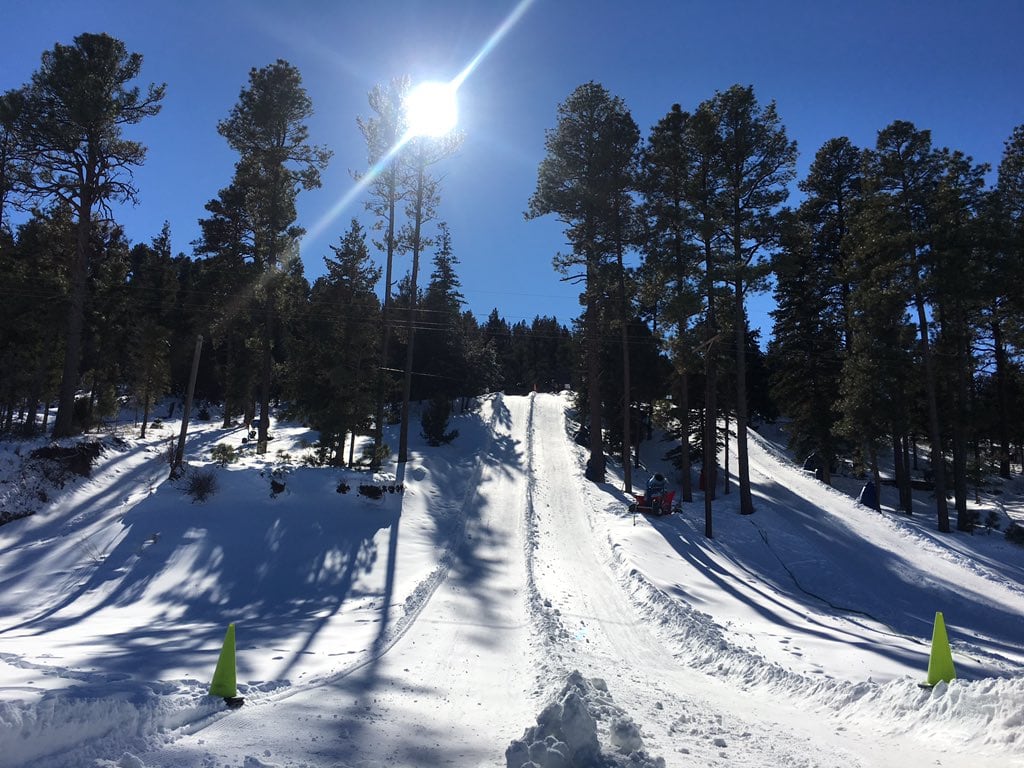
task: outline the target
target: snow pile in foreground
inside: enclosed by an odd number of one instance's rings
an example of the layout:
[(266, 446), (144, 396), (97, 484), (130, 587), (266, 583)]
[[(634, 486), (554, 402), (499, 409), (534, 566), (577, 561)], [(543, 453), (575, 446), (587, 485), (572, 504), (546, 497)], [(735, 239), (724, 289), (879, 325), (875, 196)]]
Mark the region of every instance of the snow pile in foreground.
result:
[[(107, 765), (96, 761), (103, 755), (115, 754), (120, 750), (140, 750), (158, 740), (161, 732), (220, 715), (224, 707), (220, 698), (206, 696), (207, 685), (194, 680), (146, 684), (126, 680), (80, 685), (45, 696), (37, 706), (28, 706), (20, 702), (0, 702), (0, 742), (5, 746), (0, 758), (0, 766), (55, 765), (80, 766)], [(242, 685), (239, 689), (247, 694), (250, 687)]]
[(648, 757), (644, 752), (640, 729), (623, 709), (615, 705), (604, 681), (599, 678), (585, 679), (578, 671), (574, 671), (555, 699), (537, 716), (537, 725), (527, 728), (522, 738), (511, 743), (506, 751), (506, 768), (571, 768), (587, 766), (634, 766), (638, 768), (665, 768), (665, 759)]

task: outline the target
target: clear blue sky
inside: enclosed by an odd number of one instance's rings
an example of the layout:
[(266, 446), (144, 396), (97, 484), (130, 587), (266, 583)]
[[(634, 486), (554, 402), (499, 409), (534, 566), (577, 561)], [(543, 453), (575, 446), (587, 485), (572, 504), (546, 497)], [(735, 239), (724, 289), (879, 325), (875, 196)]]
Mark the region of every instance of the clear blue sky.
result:
[[(677, 101), (687, 109), (734, 83), (753, 84), (761, 101), (775, 100), (790, 136), (799, 142), (801, 177), (823, 141), (844, 134), (861, 147), (872, 145), (878, 130), (898, 118), (932, 130), (933, 140), (996, 166), (1013, 127), (1024, 122), (1024, 2), (1020, 0), (858, 0), (743, 1), (737, 0), (536, 0), (475, 68), (460, 90), (461, 126), (467, 134), (461, 154), (445, 163), (439, 218), (449, 223), (467, 305), (482, 321), (494, 306), (510, 321), (551, 314), (566, 322), (579, 313), (576, 288), (559, 280), (550, 263), (554, 253), (565, 248), (561, 227), (552, 219), (525, 221), (522, 214), (535, 187), (537, 166), (544, 155), (544, 131), (554, 126), (557, 105), (579, 84), (593, 79), (624, 99), (644, 134)], [(237, 100), (250, 69), (284, 58), (299, 68), (317, 114), (310, 124), (312, 141), (327, 145), (336, 153), (319, 190), (300, 194), (299, 223), (311, 231), (353, 185), (349, 171), (366, 169), (366, 151), (354, 119), (369, 115), (366, 96), (371, 87), (403, 73), (418, 79), (450, 79), (464, 68), (517, 4), (508, 0), (417, 0), (365, 2), (326, 0), (88, 1), (0, 0), (4, 39), (0, 51), (0, 90), (22, 85), (38, 66), (40, 53), (83, 32), (108, 32), (144, 56), (142, 82), (167, 82), (163, 113), (129, 130), (150, 148), (146, 164), (136, 173), (140, 205), (117, 213), (132, 242), (149, 241), (169, 219), (175, 251), (191, 252), (204, 204), (229, 182), (235, 157), (215, 129)], [(322, 258), (354, 216), (370, 224), (359, 198), (305, 245), (303, 257), (310, 280), (322, 272)], [(768, 300), (754, 301), (752, 320), (765, 326)]]

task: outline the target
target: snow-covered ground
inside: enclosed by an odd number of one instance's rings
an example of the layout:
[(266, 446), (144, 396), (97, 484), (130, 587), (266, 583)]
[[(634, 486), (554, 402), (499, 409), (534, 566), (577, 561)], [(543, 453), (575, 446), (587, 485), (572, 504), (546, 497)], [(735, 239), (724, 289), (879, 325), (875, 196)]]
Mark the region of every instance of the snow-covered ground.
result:
[[(567, 396), (485, 397), (478, 411), (456, 417), (457, 441), (439, 449), (415, 443), (409, 463), (380, 475), (304, 466), (302, 458), (315, 434), (278, 424), (267, 457), (253, 456), (240, 429), (225, 430), (210, 422), (193, 424), (185, 453), (191, 468), (213, 472), (219, 489), (203, 503), (185, 494), (188, 479), (168, 481), (165, 456), (179, 424), (171, 420), (145, 440), (108, 438), (90, 479), (70, 478), (62, 490), (24, 478), (28, 445), (0, 443), (0, 504), (37, 513), (0, 527), (0, 764), (23, 768), (309, 768), (325, 766), (629, 766), (1024, 766), (1024, 551), (997, 534), (937, 534), (925, 493), (912, 518), (876, 513), (853, 502), (853, 480), (826, 488), (788, 461), (775, 435), (752, 436), (749, 448), (757, 514), (740, 517), (736, 491), (714, 501), (714, 539), (705, 539), (702, 497), (668, 518), (632, 515), (620, 480), (597, 486), (583, 480), (584, 451), (571, 440)], [(206, 694), (229, 623), (236, 626), (240, 710)], [(944, 615), (959, 679), (923, 690), (935, 613)], [(226, 468), (212, 464), (209, 449), (219, 441), (239, 448), (243, 458)], [(981, 504), (1010, 511), (1021, 495), (1012, 484)], [(386, 487), (379, 500), (358, 493), (361, 483)], [(643, 454), (657, 456), (663, 446), (648, 444)]]

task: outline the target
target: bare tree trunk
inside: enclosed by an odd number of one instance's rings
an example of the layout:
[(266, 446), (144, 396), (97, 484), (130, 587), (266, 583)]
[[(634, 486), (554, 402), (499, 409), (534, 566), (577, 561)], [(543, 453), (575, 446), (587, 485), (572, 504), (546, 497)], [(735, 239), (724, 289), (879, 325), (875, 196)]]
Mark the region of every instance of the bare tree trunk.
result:
[(731, 491), (730, 476), (730, 444), (729, 440), (730, 434), (730, 412), (727, 406), (723, 408), (723, 440), (724, 444), (723, 448), (724, 452), (723, 465), (723, 495), (729, 495)]
[(407, 462), (412, 371), (414, 350), (415, 327), (414, 323), (418, 304), (418, 274), (421, 243), (421, 230), (424, 195), (425, 171), (422, 162), (418, 166), (414, 227), (412, 249), (412, 263), (410, 297), (410, 305), (407, 318), (407, 343), (398, 455), (397, 460), (399, 464)]
[(971, 531), (974, 527), (974, 521), (967, 510), (967, 456), (968, 448), (967, 427), (969, 395), (968, 381), (972, 378), (966, 346), (967, 342), (962, 333), (957, 340), (955, 399), (953, 405), (952, 434), (953, 464), (953, 481), (954, 499), (957, 521), (957, 531)]
[[(589, 430), (589, 448), (590, 454), (586, 469), (586, 477), (593, 482), (605, 482), (606, 464), (603, 449), (602, 420), (602, 406), (600, 388), (600, 338), (599, 315), (596, 298), (589, 294), (585, 314), (585, 331), (587, 351)], [(588, 295), (592, 287), (596, 290), (594, 282), (597, 277), (588, 277)], [(589, 264), (587, 272), (592, 272)]]
[(604, 455), (602, 421), (603, 414), (600, 384), (601, 367), (600, 362), (601, 337), (599, 295), (599, 268), (598, 255), (589, 252), (586, 257), (586, 287), (585, 292), (586, 304), (583, 317), (587, 374), (587, 404), (589, 428), (589, 455), (584, 476), (592, 482), (600, 483), (605, 481), (606, 471), (606, 461)]
[(622, 247), (620, 242), (617, 254), (619, 282), (619, 290), (623, 367), (623, 436), (622, 459), (624, 478), (623, 483), (626, 493), (632, 493), (632, 471), (630, 457), (632, 444), (631, 435), (631, 387), (628, 331), (629, 315), (627, 307)]
[[(388, 220), (385, 288), (381, 312), (382, 322), (382, 336), (380, 353), (381, 367), (388, 367), (389, 357), (391, 311), (391, 289), (393, 281), (393, 260), (395, 248), (395, 220), (396, 210), (395, 199), (397, 194), (393, 171), (388, 172), (392, 174), (389, 178), (390, 191)], [(373, 438), (374, 442), (370, 468), (375, 470), (380, 468), (383, 442), (383, 432), (385, 408), (385, 400), (390, 389), (391, 374), (382, 370), (379, 377), (379, 387), (375, 414)]]
[(679, 372), (679, 417), (681, 432), (681, 444), (682, 502), (692, 502), (692, 471), (690, 455), (690, 424), (688, 378), (686, 371)]
[(875, 503), (874, 510), (881, 512), (881, 489), (880, 476), (877, 458), (877, 450), (875, 445), (872, 441), (868, 447), (869, 456), (872, 478), (875, 488)]
[[(235, 406), (234, 399), (229, 393), (231, 387), (226, 387), (225, 390), (222, 426), (223, 430), (229, 428), (231, 425), (232, 414)], [(225, 335), (224, 347), (225, 346), (223, 355), (229, 367), (233, 358), (231, 351), (233, 344), (230, 332)], [(168, 418), (171, 418), (169, 413)]]
[(946, 494), (946, 475), (937, 399), (936, 375), (929, 337), (929, 327), (924, 300), (918, 290), (915, 300), (917, 310), (921, 347), (921, 353), (925, 369), (925, 385), (928, 410), (928, 419), (931, 454), (930, 460), (935, 486), (935, 492), (938, 526), (940, 532), (950, 532), (949, 518)]
[(57, 409), (52, 436), (56, 438), (70, 436), (76, 431), (73, 420), (75, 397), (78, 386), (87, 286), (88, 261), (92, 198), (88, 191), (83, 191), (79, 212), (75, 253), (71, 270), (65, 354)]
[(893, 449), (894, 479), (898, 490), (899, 506), (907, 515), (911, 515), (912, 507), (909, 469), (906, 463), (905, 436), (894, 434), (892, 440)]
[(716, 406), (716, 340), (717, 330), (715, 317), (714, 298), (713, 253), (710, 242), (705, 243), (707, 293), (708, 306), (706, 323), (705, 376), (705, 417), (703, 443), (705, 534), (706, 538), (713, 538), (712, 511), (712, 502), (715, 496), (717, 459), (716, 428), (717, 415)]
[(143, 414), (140, 435), (140, 439), (144, 439), (146, 436), (146, 432), (150, 407), (150, 390), (148, 384), (144, 387), (143, 398)]
[(1010, 452), (1009, 421), (1007, 389), (1007, 354), (1000, 322), (994, 319), (991, 325), (995, 355), (995, 376), (997, 395), (997, 404), (999, 416), (997, 420), (997, 430), (1000, 449), (999, 454), (999, 475), (1006, 479), (1010, 479)]
[(742, 282), (738, 277), (735, 286), (736, 366), (736, 419), (738, 480), (740, 495), (740, 513), (746, 515), (754, 513), (750, 483), (747, 438), (748, 416), (746, 381), (746, 333), (747, 325), (744, 304)]
[(270, 388), (272, 372), (272, 350), (273, 324), (270, 293), (268, 285), (267, 308), (267, 313), (264, 333), (261, 370), (260, 397), (260, 417), (257, 427), (257, 454), (265, 454), (268, 449), (270, 414)]

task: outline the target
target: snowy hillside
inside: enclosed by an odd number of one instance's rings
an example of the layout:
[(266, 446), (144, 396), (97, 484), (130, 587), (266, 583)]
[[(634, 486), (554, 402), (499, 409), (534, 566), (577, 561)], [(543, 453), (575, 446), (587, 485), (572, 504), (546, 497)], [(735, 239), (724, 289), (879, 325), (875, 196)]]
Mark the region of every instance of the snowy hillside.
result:
[[(167, 480), (166, 447), (179, 428), (173, 420), (144, 440), (106, 437), (90, 477), (66, 476), (63, 489), (22, 468), (30, 446), (0, 444), (0, 496), (5, 509), (36, 512), (0, 529), (0, 768), (234, 768), (340, 766), (659, 766), (1024, 766), (1024, 551), (997, 534), (937, 534), (923, 493), (913, 518), (876, 513), (799, 471), (771, 436), (752, 438), (749, 448), (757, 514), (739, 516), (737, 494), (719, 495), (714, 507), (715, 539), (706, 539), (701, 497), (668, 518), (631, 515), (620, 480), (597, 486), (583, 480), (584, 452), (572, 442), (567, 396), (485, 397), (478, 411), (455, 417), (458, 440), (438, 449), (415, 444), (409, 464), (380, 475), (304, 466), (301, 458), (315, 434), (277, 424), (267, 457), (252, 456), (240, 430), (193, 424), (185, 455), (192, 469), (212, 472), (218, 489), (201, 503), (185, 493), (190, 479)], [(240, 710), (206, 694), (227, 627), (236, 625)], [(944, 615), (959, 679), (922, 690), (936, 611)], [(230, 443), (242, 457), (224, 468), (211, 463), (210, 448)], [(384, 490), (378, 499), (358, 492), (362, 484)], [(1012, 507), (1006, 493), (992, 504)]]

